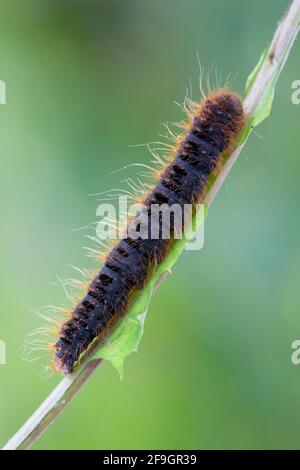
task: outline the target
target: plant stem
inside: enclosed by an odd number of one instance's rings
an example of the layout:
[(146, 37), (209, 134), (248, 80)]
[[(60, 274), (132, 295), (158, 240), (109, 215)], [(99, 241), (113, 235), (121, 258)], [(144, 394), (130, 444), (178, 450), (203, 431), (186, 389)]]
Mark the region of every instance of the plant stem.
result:
[(56, 418), (60, 415), (64, 408), (77, 393), (83, 385), (94, 372), (101, 363), (102, 359), (95, 359), (88, 362), (79, 370), (71, 375), (65, 376), (40, 406), (20, 429), (1, 450), (25, 450), (30, 448), (40, 435), (44, 433)]
[[(28, 420), (3, 448), (3, 450), (29, 449), (38, 438), (56, 419), (67, 405), (103, 361), (100, 359), (95, 359), (87, 358), (85, 362), (79, 367), (77, 371), (63, 378), (61, 381), (47, 398)], [(300, 14), (300, 0), (293, 0), (278, 26), (272, 41), (265, 56), (258, 73), (244, 101), (244, 109), (247, 116), (247, 120), (245, 127), (251, 122), (251, 118), (254, 114), (261, 102), (269, 84), (274, 77), (279, 75), (284, 66), (299, 30)], [(213, 201), (242, 150), (248, 137), (248, 135), (243, 143), (238, 147), (227, 160), (211, 188), (206, 198), (206, 204), (211, 205)], [(157, 288), (164, 279), (166, 275), (157, 283)]]
[[(247, 116), (248, 123), (254, 114), (260, 103), (269, 84), (275, 76), (280, 74), (285, 64), (291, 49), (297, 37), (300, 26), (300, 0), (293, 0), (279, 23), (258, 74), (255, 79), (243, 103), (244, 110)], [(236, 148), (223, 166), (206, 199), (206, 203), (210, 206), (223, 184), (226, 178), (242, 150), (249, 136), (248, 135), (243, 144)], [(245, 127), (248, 126), (246, 121)]]

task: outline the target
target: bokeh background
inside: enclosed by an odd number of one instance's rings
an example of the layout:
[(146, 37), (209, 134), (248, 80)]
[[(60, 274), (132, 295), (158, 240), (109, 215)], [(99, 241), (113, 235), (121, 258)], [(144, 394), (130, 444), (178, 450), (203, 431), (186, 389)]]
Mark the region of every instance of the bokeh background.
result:
[[(40, 377), (43, 361), (27, 362), (21, 359), (21, 349), (27, 334), (42, 322), (31, 310), (46, 304), (66, 304), (63, 289), (52, 285), (57, 276), (68, 277), (74, 274), (69, 266), (92, 267), (82, 248), (86, 244), (85, 231), (73, 231), (95, 220), (97, 199), (88, 195), (120, 186), (123, 175), (110, 173), (126, 164), (150, 161), (146, 148), (129, 146), (155, 140), (164, 130), (161, 123), (182, 119), (182, 113), (174, 103), (183, 99), (190, 77), (194, 86), (194, 98), (198, 97), (198, 76), (197, 51), (206, 72), (215, 63), (224, 78), (231, 73), (236, 74), (234, 88), (242, 94), (246, 79), (272, 35), (275, 26), (288, 2), (268, 0), (201, 0), (102, 0), (11, 0), (1, 5), (0, 26), (0, 77), (7, 85), (7, 104), (0, 106), (1, 197), (0, 338), (7, 343), (7, 366), (0, 366), (0, 440), (2, 445), (17, 430), (59, 381), (57, 376), (47, 379)], [(140, 350), (126, 361), (123, 383), (110, 364), (104, 364), (57, 421), (35, 445), (33, 449), (260, 449), (299, 448), (300, 392), (300, 367), (291, 364), (291, 341), (300, 338), (300, 302), (299, 298), (300, 244), (299, 129), (300, 107), (291, 103), (291, 83), (300, 78), (299, 41), (295, 46), (277, 88), (272, 116), (253, 135), (211, 209), (205, 228), (205, 248), (199, 252), (187, 252), (177, 264), (173, 274), (160, 289), (151, 305)]]

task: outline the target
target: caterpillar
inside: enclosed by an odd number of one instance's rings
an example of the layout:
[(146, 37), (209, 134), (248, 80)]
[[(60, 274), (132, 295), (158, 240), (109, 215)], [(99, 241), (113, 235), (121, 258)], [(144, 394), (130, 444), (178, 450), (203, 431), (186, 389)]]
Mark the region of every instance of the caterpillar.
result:
[[(134, 290), (144, 288), (151, 266), (155, 263), (161, 263), (170, 249), (171, 241), (162, 237), (163, 227), (159, 226), (160, 237), (155, 238), (123, 238), (108, 252), (102, 268), (88, 285), (86, 294), (72, 310), (69, 317), (58, 329), (58, 338), (54, 346), (54, 365), (57, 370), (66, 374), (72, 373), (82, 354), (87, 352), (97, 338), (106, 336), (115, 320), (125, 315), (129, 305), (131, 295)], [(204, 200), (211, 176), (217, 172), (222, 162), (222, 158), (230, 151), (235, 140), (243, 127), (244, 117), (242, 102), (238, 95), (225, 88), (209, 93), (198, 103), (193, 103), (188, 113), (188, 120), (183, 126), (183, 131), (177, 140), (167, 162), (157, 178), (156, 183), (142, 201), (147, 210), (146, 214), (150, 228), (152, 222), (150, 209), (152, 205), (169, 205), (178, 204), (182, 207), (186, 204), (196, 204)], [(174, 223), (170, 229), (174, 231)], [(134, 218), (130, 223), (136, 223)]]

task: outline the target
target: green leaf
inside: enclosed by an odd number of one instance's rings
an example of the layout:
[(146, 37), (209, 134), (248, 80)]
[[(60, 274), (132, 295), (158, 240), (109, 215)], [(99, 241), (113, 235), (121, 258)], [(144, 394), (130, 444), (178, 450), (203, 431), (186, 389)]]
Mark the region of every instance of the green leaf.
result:
[(208, 214), (207, 206), (202, 206), (198, 212), (194, 215), (193, 220), (184, 237), (174, 242), (170, 251), (165, 259), (154, 271), (148, 282), (144, 289), (136, 291), (136, 295), (129, 311), (114, 329), (103, 345), (94, 353), (94, 357), (98, 358), (102, 358), (111, 362), (114, 367), (118, 370), (121, 380), (123, 376), (123, 363), (126, 357), (133, 352), (137, 352), (141, 340), (143, 335), (145, 321), (151, 299), (156, 287), (165, 276), (170, 273), (172, 268), (191, 239), (193, 229), (197, 231)]
[(275, 88), (279, 77), (279, 73), (275, 74), (271, 81), (270, 81), (256, 110), (251, 120), (252, 129), (260, 124), (267, 118), (271, 115), (273, 102), (275, 93)]
[[(260, 124), (267, 118), (271, 115), (273, 102), (274, 98), (276, 85), (281, 71), (281, 67), (280, 66), (276, 68), (276, 72), (266, 88), (262, 97), (256, 109), (254, 114), (249, 118), (247, 123), (240, 137), (239, 144), (241, 144), (245, 141), (252, 129)], [(245, 88), (246, 96), (248, 95), (252, 87), (254, 82), (258, 75), (264, 63), (268, 56), (269, 49), (267, 47), (261, 55), (258, 62), (249, 76), (247, 80)]]
[(248, 94), (259, 72), (266, 57), (268, 53), (268, 48), (266, 48), (262, 53), (260, 57), (258, 62), (248, 77), (246, 83), (245, 89), (246, 95)]

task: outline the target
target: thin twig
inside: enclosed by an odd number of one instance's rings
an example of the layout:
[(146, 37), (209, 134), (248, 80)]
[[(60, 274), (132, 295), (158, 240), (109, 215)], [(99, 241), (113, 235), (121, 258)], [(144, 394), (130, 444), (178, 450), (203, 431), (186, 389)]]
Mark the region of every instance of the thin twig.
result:
[[(291, 49), (297, 37), (299, 31), (300, 19), (300, 0), (293, 0), (289, 8), (279, 23), (260, 70), (255, 80), (252, 85), (251, 89), (243, 103), (244, 110), (250, 121), (263, 97), (265, 91), (275, 75), (281, 72), (289, 55)], [(206, 199), (207, 204), (210, 206), (220, 189), (242, 150), (247, 140), (246, 138), (242, 145), (237, 148), (227, 160), (212, 187)]]
[[(87, 359), (76, 372), (63, 378), (62, 380), (42, 404), (29, 419), (20, 429), (8, 442), (2, 450), (29, 449), (38, 438), (52, 423), (61, 413), (64, 408), (77, 393), (83, 385), (95, 371), (102, 361), (101, 359)], [(280, 73), (288, 57), (290, 51), (299, 31), (300, 11), (300, 0), (293, 0), (278, 26), (271, 44), (264, 59), (260, 70), (244, 102), (244, 107), (247, 117), (246, 127), (259, 105), (270, 82), (276, 74)], [(223, 184), (227, 176), (242, 150), (247, 139), (231, 154), (219, 174), (206, 198), (206, 203), (210, 206)]]

